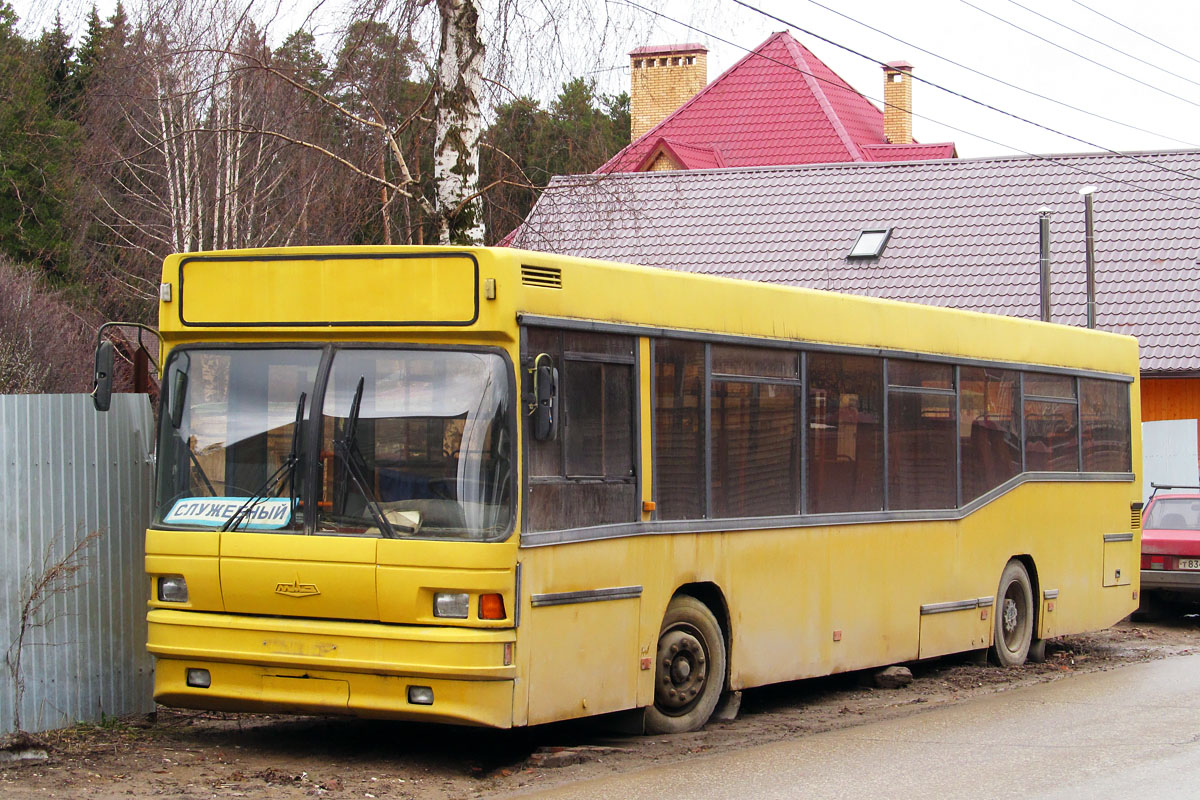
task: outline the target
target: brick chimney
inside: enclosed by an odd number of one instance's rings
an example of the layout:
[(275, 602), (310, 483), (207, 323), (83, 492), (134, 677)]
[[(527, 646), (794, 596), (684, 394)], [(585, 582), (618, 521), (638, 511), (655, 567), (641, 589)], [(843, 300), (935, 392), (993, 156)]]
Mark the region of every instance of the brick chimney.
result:
[(630, 52), (631, 64), (631, 140), (637, 139), (690, 99), (707, 84), (707, 48), (697, 43), (639, 47)]
[(912, 125), (912, 65), (904, 61), (889, 62), (884, 67), (885, 80), (884, 95), (885, 106), (884, 111), (884, 133), (887, 142), (891, 144), (913, 144)]

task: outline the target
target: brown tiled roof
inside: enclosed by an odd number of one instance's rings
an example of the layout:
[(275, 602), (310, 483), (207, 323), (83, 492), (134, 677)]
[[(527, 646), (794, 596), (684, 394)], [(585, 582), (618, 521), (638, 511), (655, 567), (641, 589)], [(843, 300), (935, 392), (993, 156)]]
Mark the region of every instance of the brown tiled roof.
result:
[[(1200, 372), (1200, 150), (1119, 155), (1101, 154), (886, 163), (865, 163), (556, 177), (510, 244), (518, 247), (1033, 318), (1039, 316), (1038, 208), (1052, 209), (1052, 320), (1080, 326), (1086, 321), (1083, 203), (1077, 188), (1094, 184), (1098, 327), (1139, 337), (1144, 370), (1151, 373)], [(853, 260), (846, 257), (860, 230), (879, 226), (893, 229), (885, 250), (879, 259)]]

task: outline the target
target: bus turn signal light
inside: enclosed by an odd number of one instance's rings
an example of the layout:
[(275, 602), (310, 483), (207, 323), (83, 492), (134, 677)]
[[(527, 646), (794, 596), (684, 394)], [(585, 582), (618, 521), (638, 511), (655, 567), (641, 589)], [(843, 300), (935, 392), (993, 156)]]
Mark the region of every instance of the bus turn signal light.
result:
[(479, 602), (479, 618), (483, 620), (502, 620), (506, 618), (505, 608), (502, 595), (494, 593), (480, 595)]

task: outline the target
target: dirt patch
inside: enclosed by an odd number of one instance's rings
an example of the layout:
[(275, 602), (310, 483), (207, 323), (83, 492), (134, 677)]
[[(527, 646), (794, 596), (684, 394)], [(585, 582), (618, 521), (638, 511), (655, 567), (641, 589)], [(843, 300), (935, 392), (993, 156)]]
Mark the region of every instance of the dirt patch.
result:
[(901, 689), (866, 688), (860, 672), (745, 691), (737, 720), (711, 723), (704, 731), (670, 736), (632, 737), (613, 733), (613, 720), (594, 720), (504, 732), (358, 720), (260, 715), (221, 715), (163, 709), (150, 719), (120, 720), (106, 726), (80, 726), (47, 734), (23, 745), (43, 748), (49, 757), (31, 761), (0, 760), (0, 789), (6, 800), (36, 797), (133, 798), (166, 796), (185, 798), (280, 797), (467, 799), (554, 785), (705, 753), (726, 751), (909, 714), (917, 710), (1085, 672), (1118, 668), (1129, 663), (1200, 652), (1200, 617), (1190, 616), (1152, 624), (1122, 623), (1106, 631), (1051, 640), (1044, 663), (1004, 670), (962, 656), (909, 664), (915, 680)]

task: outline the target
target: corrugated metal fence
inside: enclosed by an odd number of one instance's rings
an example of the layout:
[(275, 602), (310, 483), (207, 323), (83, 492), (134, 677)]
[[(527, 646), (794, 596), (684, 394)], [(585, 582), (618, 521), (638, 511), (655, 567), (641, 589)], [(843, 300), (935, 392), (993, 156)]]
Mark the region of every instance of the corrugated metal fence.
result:
[[(153, 415), (146, 395), (116, 394), (109, 413), (96, 413), (87, 395), (0, 396), (0, 650), (5, 657), (0, 670), (0, 734), (15, 730), (17, 689), (11, 666), (25, 619), (19, 678), (21, 688), (20, 727), (32, 732), (115, 715), (152, 710), (152, 663), (145, 651), (147, 583), (144, 579), (144, 534), (152, 505)], [(100, 533), (77, 554), (78, 571), (61, 573), (34, 596), (33, 612), (22, 615), (34, 587), (53, 574), (46, 572), (92, 532)]]

